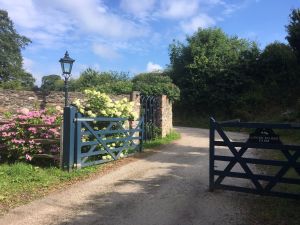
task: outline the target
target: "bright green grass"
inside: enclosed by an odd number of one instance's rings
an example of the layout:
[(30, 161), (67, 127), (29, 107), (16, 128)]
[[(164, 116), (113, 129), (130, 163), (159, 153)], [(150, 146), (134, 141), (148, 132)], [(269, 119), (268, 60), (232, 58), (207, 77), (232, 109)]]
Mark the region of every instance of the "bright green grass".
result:
[(94, 166), (85, 168), (68, 173), (57, 168), (42, 168), (33, 166), (29, 164), (22, 163), (10, 164), (12, 165), (4, 164), (0, 165), (0, 214), (7, 209), (27, 202), (38, 197), (42, 196), (46, 193), (51, 189), (54, 189), (60, 185), (65, 184), (70, 181), (75, 180), (90, 174), (97, 171), (101, 169), (101, 166)]
[(154, 148), (159, 146), (162, 145), (168, 144), (175, 140), (180, 139), (180, 133), (176, 132), (177, 131), (173, 131), (169, 134), (165, 136), (167, 137), (162, 138), (149, 141), (144, 143), (144, 148)]

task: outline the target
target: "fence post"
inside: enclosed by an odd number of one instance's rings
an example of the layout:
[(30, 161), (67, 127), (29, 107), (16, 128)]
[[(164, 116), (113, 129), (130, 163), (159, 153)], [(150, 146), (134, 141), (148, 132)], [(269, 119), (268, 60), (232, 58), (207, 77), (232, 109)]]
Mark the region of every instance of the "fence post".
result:
[(209, 191), (214, 191), (214, 158), (215, 148), (214, 144), (215, 138), (215, 121), (211, 116), (210, 121), (210, 125), (209, 142)]
[(64, 107), (64, 111), (63, 120), (64, 121), (63, 126), (63, 156), (62, 169), (64, 170), (71, 171), (73, 167), (74, 161), (74, 146), (75, 138), (74, 134), (75, 130), (75, 123), (74, 118), (75, 120), (76, 109), (71, 106), (67, 106), (69, 107)]

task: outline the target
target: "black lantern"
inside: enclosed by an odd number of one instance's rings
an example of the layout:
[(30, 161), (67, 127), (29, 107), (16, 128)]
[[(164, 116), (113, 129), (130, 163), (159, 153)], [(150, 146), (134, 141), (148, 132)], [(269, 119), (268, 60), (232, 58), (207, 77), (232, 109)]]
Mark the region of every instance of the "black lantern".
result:
[(70, 78), (73, 64), (75, 60), (69, 57), (68, 51), (67, 50), (63, 59), (62, 57), (59, 61), (61, 64), (62, 72), (63, 74), (61, 75), (65, 78), (64, 82), (65, 96), (65, 106), (68, 106), (68, 79)]
[(59, 61), (61, 64), (61, 66), (64, 78), (66, 76), (70, 77), (72, 69), (72, 66), (75, 60), (69, 57), (68, 51), (67, 50), (63, 59), (62, 57)]

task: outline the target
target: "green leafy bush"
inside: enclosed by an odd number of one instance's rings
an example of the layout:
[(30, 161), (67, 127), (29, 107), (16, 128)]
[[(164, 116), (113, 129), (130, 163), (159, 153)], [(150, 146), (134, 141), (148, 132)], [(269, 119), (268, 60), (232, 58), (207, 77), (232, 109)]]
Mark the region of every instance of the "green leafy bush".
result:
[(169, 99), (173, 101), (175, 100), (179, 100), (180, 96), (180, 91), (178, 87), (172, 83), (172, 81), (170, 77), (163, 73), (143, 73), (134, 77), (132, 81), (133, 83), (133, 89), (141, 92), (141, 94), (148, 95), (155, 95), (153, 96), (162, 95), (167, 95)]

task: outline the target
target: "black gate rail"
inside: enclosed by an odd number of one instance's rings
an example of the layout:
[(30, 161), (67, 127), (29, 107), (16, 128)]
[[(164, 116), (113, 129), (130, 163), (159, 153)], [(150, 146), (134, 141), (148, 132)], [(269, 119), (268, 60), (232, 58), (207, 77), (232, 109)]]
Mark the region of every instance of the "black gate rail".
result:
[[(300, 199), (300, 193), (294, 193), (275, 191), (272, 189), (279, 183), (300, 185), (300, 163), (298, 160), (300, 156), (300, 146), (296, 145), (286, 145), (281, 142), (278, 135), (277, 135), (270, 129), (300, 129), (300, 124), (290, 124), (284, 123), (280, 124), (268, 123), (248, 123), (237, 121), (216, 122), (212, 117), (210, 120), (210, 140), (209, 187), (210, 191), (217, 189), (221, 189), (272, 196), (277, 196), (298, 199)], [(282, 152), (287, 161), (251, 158), (243, 157), (246, 151), (251, 148), (273, 150)], [(252, 133), (248, 139), (244, 142), (240, 142), (232, 141), (228, 138), (223, 129), (224, 127), (239, 128), (255, 128), (257, 133)], [(275, 175), (263, 175), (253, 173), (247, 164), (250, 164), (276, 166), (281, 167)], [(223, 180), (227, 177), (249, 179), (253, 184), (255, 188), (247, 187), (243, 187), (234, 185), (222, 184)], [(215, 146), (222, 146), (228, 147), (233, 156), (217, 155), (215, 151)], [(229, 163), (224, 170), (215, 169), (215, 161), (224, 161)], [(288, 178), (284, 177), (290, 168), (294, 168), (299, 177), (296, 178)], [(244, 171), (242, 172), (233, 172), (231, 171), (236, 164), (239, 164)], [(215, 140), (215, 131), (219, 134), (222, 140), (220, 141)], [(265, 181), (267, 185), (262, 185), (259, 181)], [(257, 136), (260, 130), (262, 136)]]

